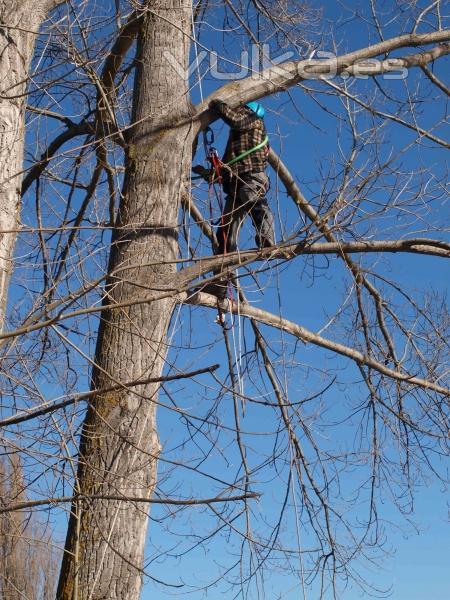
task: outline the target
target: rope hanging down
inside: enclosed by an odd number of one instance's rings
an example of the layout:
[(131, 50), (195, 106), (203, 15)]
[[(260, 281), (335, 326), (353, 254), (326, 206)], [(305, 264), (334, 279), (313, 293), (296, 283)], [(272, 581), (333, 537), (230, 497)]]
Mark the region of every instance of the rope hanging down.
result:
[[(203, 137), (206, 157), (211, 166), (208, 175), (208, 195), (210, 215), (211, 222), (213, 222), (212, 195), (214, 190), (219, 208), (220, 214), (219, 222), (223, 232), (224, 240), (224, 254), (226, 254), (227, 242), (228, 235), (226, 230), (225, 223), (224, 206), (222, 194), (222, 170), (223, 164), (216, 149), (213, 145), (214, 141), (214, 134), (211, 128), (207, 127)], [(230, 300), (233, 300), (233, 294), (230, 277), (227, 278), (227, 292)], [(219, 309), (219, 321), (222, 325), (223, 317)], [(220, 185), (218, 187), (214, 186), (216, 182)]]

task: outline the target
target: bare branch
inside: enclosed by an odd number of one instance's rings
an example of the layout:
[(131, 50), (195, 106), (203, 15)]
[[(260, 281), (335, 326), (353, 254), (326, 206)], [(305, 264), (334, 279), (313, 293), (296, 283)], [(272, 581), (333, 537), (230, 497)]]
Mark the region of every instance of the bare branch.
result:
[(351, 359), (358, 365), (365, 365), (392, 379), (439, 393), (445, 396), (450, 396), (450, 388), (446, 388), (435, 383), (409, 374), (396, 371), (352, 348), (322, 337), (295, 323), (279, 316), (246, 304), (241, 304), (228, 300), (220, 301), (215, 297), (200, 292), (190, 296), (182, 295), (178, 296), (179, 301), (188, 304), (206, 306), (212, 308), (217, 308), (218, 303), (223, 311), (246, 316), (264, 324), (281, 330), (294, 336), (306, 343), (311, 343)]
[(34, 181), (41, 175), (48, 165), (51, 160), (59, 149), (67, 142), (80, 135), (93, 134), (95, 131), (95, 124), (83, 121), (78, 124), (72, 125), (54, 139), (43, 153), (39, 161), (35, 163), (24, 178), (22, 184), (22, 195), (24, 195)]
[(6, 419), (0, 420), (0, 427), (5, 427), (18, 424), (33, 419), (76, 403), (82, 401), (86, 401), (101, 395), (124, 388), (127, 389), (151, 383), (176, 381), (182, 379), (191, 378), (206, 373), (211, 373), (218, 369), (220, 365), (216, 364), (212, 366), (185, 373), (179, 373), (175, 375), (148, 378), (135, 381), (124, 382), (107, 388), (90, 390), (90, 391), (77, 394), (70, 398), (62, 401), (51, 400), (33, 410), (14, 415)]
[[(450, 42), (450, 29), (422, 34), (408, 34), (395, 37), (332, 59), (322, 60), (304, 60), (282, 63), (274, 67), (269, 68), (261, 73), (259, 78), (247, 78), (224, 85), (213, 94), (214, 98), (220, 98), (233, 106), (270, 95), (287, 89), (297, 84), (301, 81), (313, 78), (328, 77), (331, 73), (341, 74), (362, 61), (406, 47), (414, 47), (428, 44)], [(416, 66), (430, 62), (420, 54), (412, 57), (399, 59), (402, 67)], [(442, 56), (450, 51), (448, 44), (444, 44), (431, 51), (433, 55)], [(207, 126), (211, 119), (209, 112), (201, 115), (202, 127)], [(197, 106), (197, 110), (201, 111), (207, 108), (208, 99), (202, 104)]]
[[(444, 258), (449, 257), (450, 245), (438, 240), (429, 240), (425, 238), (412, 239), (414, 240), (358, 242), (340, 242), (320, 243), (308, 245), (304, 242), (289, 244), (282, 244), (259, 250), (249, 250), (215, 256), (199, 258), (194, 265), (178, 272), (165, 281), (161, 278), (159, 289), (164, 289), (168, 291), (158, 291), (129, 301), (112, 304), (105, 303), (100, 305), (65, 313), (61, 310), (53, 317), (10, 331), (0, 333), (0, 340), (5, 340), (35, 331), (59, 322), (79, 316), (112, 310), (116, 310), (135, 305), (153, 302), (173, 296), (174, 293), (187, 290), (194, 285), (197, 279), (213, 271), (219, 270), (213, 277), (196, 283), (196, 285), (203, 285), (212, 280), (219, 278), (240, 266), (244, 266), (256, 261), (262, 261), (291, 258), (295, 256), (312, 254), (342, 254), (374, 252), (404, 252), (421, 254)], [(131, 271), (144, 266), (152, 266), (152, 264), (127, 265), (126, 269)], [(71, 293), (70, 304), (74, 302), (77, 296)], [(84, 287), (79, 293), (83, 295), (88, 291)], [(96, 281), (96, 285), (109, 275), (107, 275)], [(112, 276), (119, 274), (115, 272)]]
[(71, 503), (75, 501), (105, 500), (118, 501), (129, 503), (138, 503), (157, 504), (177, 506), (189, 506), (204, 505), (242, 501), (250, 499), (257, 499), (261, 495), (253, 492), (248, 492), (244, 494), (226, 497), (217, 497), (201, 499), (184, 499), (162, 498), (152, 498), (107, 494), (80, 495), (51, 498), (40, 500), (18, 502), (5, 507), (0, 507), (0, 514), (9, 513), (23, 510), (28, 508)]
[(421, 65), (421, 69), (425, 74), (432, 82), (434, 84), (442, 91), (447, 95), (450, 96), (450, 91), (449, 87), (444, 84), (427, 66), (423, 65)]

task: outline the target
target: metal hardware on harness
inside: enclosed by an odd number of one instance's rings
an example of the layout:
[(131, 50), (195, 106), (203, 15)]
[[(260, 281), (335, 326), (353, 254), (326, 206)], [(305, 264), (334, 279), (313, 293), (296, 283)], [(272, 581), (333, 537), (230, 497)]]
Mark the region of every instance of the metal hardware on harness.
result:
[(212, 145), (209, 149), (207, 157), (208, 163), (209, 161), (212, 167), (210, 178), (210, 183), (217, 181), (222, 186), (222, 173), (221, 175), (222, 164), (217, 151)]
[(204, 131), (203, 137), (204, 139), (204, 144), (207, 146), (211, 146), (214, 142), (214, 133), (212, 129), (208, 126)]

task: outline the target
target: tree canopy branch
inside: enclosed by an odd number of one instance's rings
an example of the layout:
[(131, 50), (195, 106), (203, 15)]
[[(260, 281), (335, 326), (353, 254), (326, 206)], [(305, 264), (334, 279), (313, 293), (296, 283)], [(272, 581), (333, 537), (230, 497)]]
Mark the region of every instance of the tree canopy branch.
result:
[[(202, 103), (196, 107), (201, 120), (202, 127), (206, 127), (212, 120), (212, 116), (207, 108), (210, 97), (219, 98), (234, 106), (254, 100), (283, 91), (297, 84), (301, 81), (314, 78), (328, 77), (333, 74), (347, 73), (352, 74), (351, 70), (357, 63), (406, 47), (414, 47), (431, 44), (443, 43), (426, 54), (416, 54), (411, 57), (390, 60), (399, 61), (394, 68), (419, 66), (428, 63), (427, 56), (432, 60), (433, 55), (437, 57), (450, 53), (450, 29), (421, 34), (411, 34), (401, 35), (333, 58), (322, 60), (309, 59), (285, 62), (262, 71), (258, 79), (253, 76), (226, 84), (216, 91)], [(380, 69), (377, 73), (372, 62), (365, 75), (376, 75), (388, 68), (387, 58), (380, 63)]]
[(0, 507), (0, 514), (9, 513), (26, 509), (52, 505), (71, 503), (77, 501), (106, 500), (127, 502), (128, 503), (142, 503), (181, 506), (207, 505), (211, 504), (220, 503), (235, 502), (250, 499), (257, 499), (260, 495), (254, 492), (248, 492), (243, 494), (226, 497), (219, 497), (192, 499), (152, 498), (107, 494), (77, 495), (17, 502), (6, 506)]
[(442, 386), (434, 382), (392, 369), (371, 357), (365, 355), (355, 349), (323, 337), (293, 322), (264, 310), (249, 305), (228, 300), (219, 301), (216, 297), (200, 292), (190, 296), (180, 295), (179, 299), (187, 304), (204, 306), (217, 309), (218, 304), (224, 312), (230, 312), (248, 317), (268, 326), (279, 329), (296, 337), (306, 343), (310, 343), (349, 358), (357, 364), (369, 367), (394, 380), (423, 388), (446, 396), (450, 396), (450, 389)]

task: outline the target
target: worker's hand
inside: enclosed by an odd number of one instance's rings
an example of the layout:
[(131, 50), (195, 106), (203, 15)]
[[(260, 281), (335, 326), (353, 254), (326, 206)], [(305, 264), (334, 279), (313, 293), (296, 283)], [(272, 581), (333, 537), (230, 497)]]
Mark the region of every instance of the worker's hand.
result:
[(200, 165), (196, 165), (192, 167), (192, 171), (197, 174), (201, 176), (205, 181), (209, 181), (210, 175), (210, 169), (203, 167), (205, 166)]

